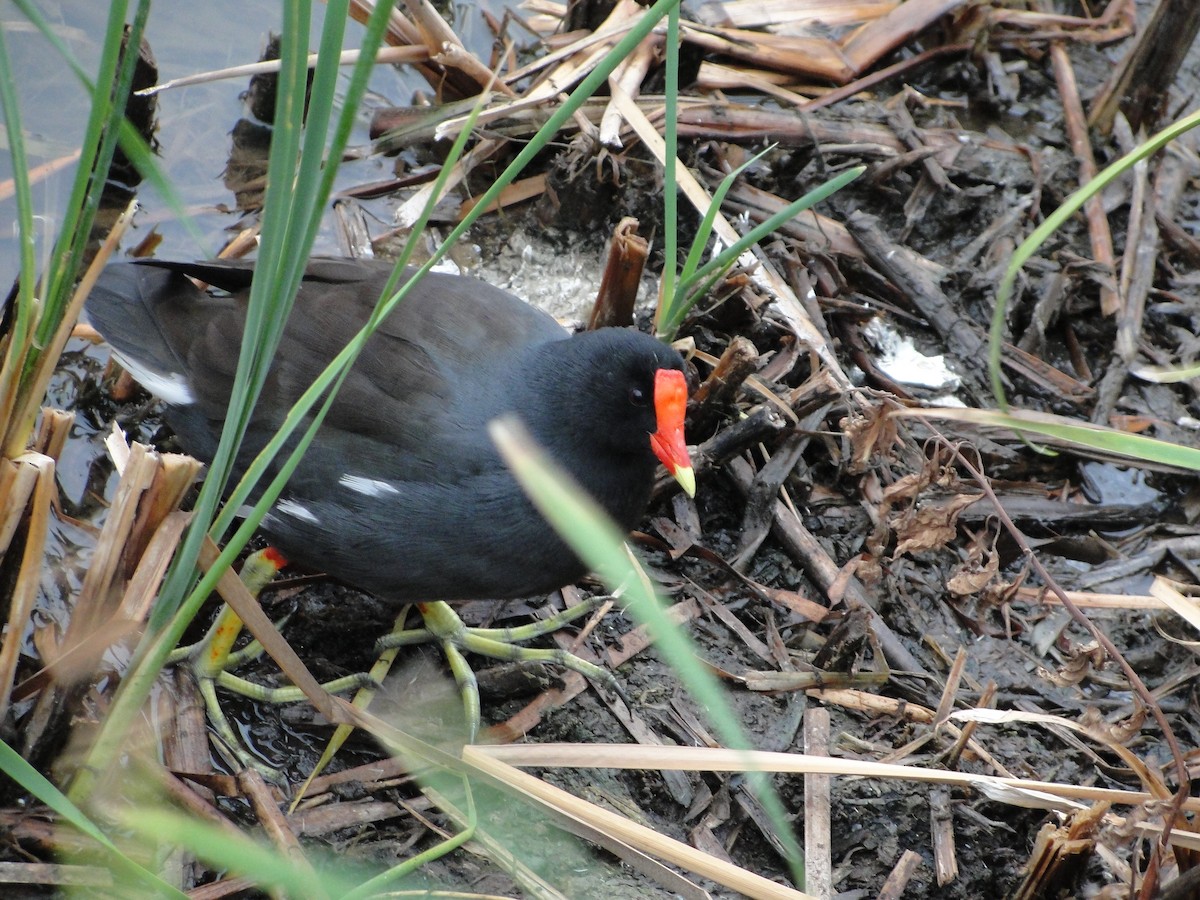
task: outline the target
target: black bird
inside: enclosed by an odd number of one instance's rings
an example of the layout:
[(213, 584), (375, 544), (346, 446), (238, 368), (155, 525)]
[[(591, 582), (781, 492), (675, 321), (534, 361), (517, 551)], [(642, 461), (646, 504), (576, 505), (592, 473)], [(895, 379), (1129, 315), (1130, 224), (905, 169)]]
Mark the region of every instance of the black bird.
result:
[[(546, 592), (577, 579), (586, 567), (536, 511), (500, 458), (486, 430), (491, 419), (514, 413), (553, 459), (576, 479), (625, 531), (635, 525), (647, 506), (657, 460), (662, 462), (690, 495), (696, 486), (682, 431), (688, 390), (678, 352), (637, 331), (612, 328), (572, 336), (549, 316), (508, 293), (473, 278), (431, 273), (422, 278), (367, 342), (305, 455), (261, 527), (286, 556), (395, 603), (417, 602), (427, 630), (389, 635), (387, 647), (433, 638), (440, 642), (463, 694), (470, 740), (479, 726), (478, 688), (461, 649), (499, 658), (556, 661), (616, 687), (608, 672), (559, 650), (523, 650), (466, 627), (444, 600), (520, 597)], [(86, 315), (134, 377), (165, 402), (167, 420), (184, 448), (205, 462), (214, 455), (233, 386), (254, 265), (243, 261), (183, 262), (143, 260), (107, 266), (87, 300)], [(234, 469), (238, 478), (277, 430), (291, 406), (368, 319), (392, 270), (390, 263), (316, 258), (309, 264)], [(221, 670), (236, 632), (220, 626), (198, 647), (184, 651), (200, 680), (239, 689)], [(205, 692), (213, 724), (232, 750), (238, 743), (211, 690)], [(543, 633), (590, 608), (585, 604), (522, 631), (521, 639)], [(225, 292), (216, 296), (199, 290), (192, 277)]]
[[(430, 272), (419, 282), (366, 344), (304, 459), (262, 524), (267, 536), (290, 558), (389, 600), (399, 602), (520, 597), (552, 590), (578, 578), (586, 568), (536, 511), (500, 458), (486, 431), (489, 420), (514, 412), (551, 457), (577, 479), (624, 530), (633, 528), (647, 505), (657, 460), (692, 494), (695, 480), (682, 434), (686, 391), (682, 359), (674, 349), (632, 329), (608, 328), (572, 336), (550, 316), (504, 291), (473, 278)], [(174, 262), (144, 260), (107, 266), (86, 303), (87, 317), (129, 371), (167, 404), (166, 418), (185, 450), (206, 462), (212, 458), (224, 420), (240, 348), (252, 261)], [(238, 460), (238, 475), (277, 430), (291, 405), (367, 320), (392, 268), (382, 261), (318, 259), (309, 264)], [(216, 297), (199, 290), (192, 277), (227, 293)]]

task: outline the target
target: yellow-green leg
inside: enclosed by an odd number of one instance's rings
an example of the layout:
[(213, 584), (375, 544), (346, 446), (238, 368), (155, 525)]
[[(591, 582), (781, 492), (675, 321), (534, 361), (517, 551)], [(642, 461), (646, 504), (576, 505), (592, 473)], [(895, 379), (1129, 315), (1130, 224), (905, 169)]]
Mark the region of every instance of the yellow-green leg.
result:
[(469, 740), (473, 742), (480, 726), (480, 706), (478, 685), (473, 671), (463, 655), (463, 650), (503, 661), (542, 662), (561, 665), (601, 684), (621, 696), (620, 686), (608, 671), (561, 649), (538, 649), (515, 646), (521, 642), (554, 632), (603, 604), (608, 598), (592, 598), (542, 621), (513, 628), (491, 629), (467, 627), (449, 604), (442, 602), (417, 603), (425, 624), (425, 629), (395, 631), (376, 643), (379, 650), (430, 642), (440, 644), (461, 693), (467, 719)]
[[(480, 725), (480, 704), (477, 680), (463, 653), (469, 652), (504, 661), (553, 663), (574, 670), (623, 697), (622, 691), (613, 676), (606, 670), (561, 649), (538, 649), (518, 647), (518, 643), (554, 632), (603, 604), (607, 598), (592, 598), (545, 620), (514, 628), (488, 629), (467, 627), (449, 605), (443, 602), (417, 603), (425, 624), (423, 629), (399, 629), (379, 641), (376, 649), (385, 651), (404, 646), (433, 642), (440, 645), (462, 696), (470, 742), (476, 738)], [(242, 629), (242, 620), (226, 605), (209, 631), (200, 643), (174, 651), (171, 662), (189, 661), (197, 679), (215, 733), (239, 760), (273, 778), (279, 777), (244, 751), (218, 701), (215, 688), (221, 687), (259, 702), (280, 703), (304, 700), (304, 694), (296, 687), (269, 688), (232, 675), (227, 669), (261, 655), (262, 649), (256, 640), (236, 653), (231, 650)], [(285, 563), (279, 555), (270, 549), (248, 556), (240, 575), (248, 590), (256, 596)], [(375, 683), (369, 674), (355, 674), (322, 685), (332, 693), (366, 687)]]
[[(243, 628), (242, 619), (226, 604), (204, 638), (196, 644), (178, 649), (168, 658), (170, 663), (190, 662), (214, 732), (227, 749), (242, 764), (254, 768), (269, 779), (277, 780), (280, 775), (253, 757), (243, 748), (221, 706), (216, 693), (217, 686), (259, 702), (276, 703), (296, 702), (304, 699), (304, 693), (295, 687), (270, 688), (233, 675), (227, 669), (256, 658), (264, 651), (256, 640), (240, 651), (233, 652), (232, 648)], [(255, 596), (266, 586), (283, 565), (282, 557), (270, 549), (253, 554), (247, 558), (239, 575), (249, 591)], [(370, 676), (356, 673), (321, 685), (331, 693), (348, 691), (371, 683)]]

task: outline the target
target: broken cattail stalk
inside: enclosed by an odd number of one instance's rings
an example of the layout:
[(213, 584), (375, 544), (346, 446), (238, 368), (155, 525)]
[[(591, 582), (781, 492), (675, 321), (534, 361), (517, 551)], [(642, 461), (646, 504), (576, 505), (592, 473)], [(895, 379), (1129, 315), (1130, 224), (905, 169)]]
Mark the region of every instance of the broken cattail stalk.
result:
[[(25, 730), (24, 753), (40, 755), (42, 740), (68, 727), (83, 690), (95, 678), (105, 651), (139, 629), (182, 530), (182, 522), (170, 514), (200, 469), (196, 462), (176, 456), (166, 461), (143, 445), (128, 447), (119, 439), (109, 441), (120, 449), (118, 467), (123, 473), (62, 640), (38, 642), (45, 668), (17, 688), (22, 697), (41, 691)], [(136, 594), (127, 597), (123, 575), (129, 551), (126, 546), (135, 532), (139, 543), (154, 549), (154, 559), (140, 574)], [(155, 534), (164, 519), (170, 523), (160, 536)], [(41, 548), (33, 572), (40, 572)]]
[(180, 454), (161, 454), (151, 482), (139, 504), (136, 517), (126, 538), (121, 557), (124, 571), (131, 575), (140, 564), (147, 547), (169, 515), (178, 508), (180, 503), (199, 475), (201, 468), (200, 463), (192, 457)]
[(759, 355), (756, 346), (745, 337), (737, 336), (731, 341), (712, 372), (696, 391), (694, 397), (695, 411), (692, 418), (697, 430), (703, 432), (725, 408), (732, 404), (745, 380), (758, 368)]
[(1026, 864), (1026, 875), (1020, 887), (1011, 895), (1014, 900), (1031, 900), (1038, 897), (1062, 896), (1073, 893), (1080, 877), (1096, 848), (1095, 837), (1111, 805), (1100, 801), (1087, 809), (1071, 813), (1067, 826), (1057, 826), (1052, 823), (1045, 824), (1038, 832), (1034, 847)]
[(588, 324), (588, 330), (612, 326), (627, 326), (633, 323), (634, 307), (641, 279), (648, 256), (649, 246), (648, 241), (637, 233), (639, 222), (635, 218), (625, 217), (615, 227), (600, 285)]
[(75, 418), (73, 413), (50, 408), (43, 408), (37, 431), (31, 443), (30, 449), (34, 452), (43, 454), (57, 461), (70, 435), (70, 431)]
[(0, 468), (0, 513), (3, 517), (0, 521), (0, 558), (6, 553), (18, 526), (24, 514), (38, 477), (38, 467), (33, 462), (34, 456), (24, 456), (14, 460), (7, 460)]
[(54, 459), (43, 454), (27, 453), (17, 459), (3, 462), (6, 474), (15, 468), (10, 484), (17, 489), (8, 494), (9, 505), (5, 507), (4, 544), (5, 550), (12, 540), (18, 522), (27, 514), (23, 552), (10, 599), (6, 633), (0, 649), (0, 721), (6, 717), (23, 638), (34, 607), (41, 581), (42, 564), (52, 504), (57, 494)]

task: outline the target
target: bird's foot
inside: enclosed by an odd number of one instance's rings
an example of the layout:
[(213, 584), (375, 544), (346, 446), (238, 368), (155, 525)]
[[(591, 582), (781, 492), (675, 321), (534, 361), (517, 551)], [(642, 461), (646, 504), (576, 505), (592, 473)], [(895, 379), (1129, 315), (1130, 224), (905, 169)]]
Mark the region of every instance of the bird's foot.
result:
[[(469, 742), (474, 740), (480, 727), (480, 704), (477, 680), (463, 653), (470, 652), (504, 661), (553, 663), (568, 668), (596, 682), (623, 699), (625, 695), (610, 672), (565, 650), (525, 648), (517, 644), (554, 632), (602, 605), (608, 598), (592, 598), (544, 620), (513, 628), (468, 628), (450, 606), (443, 602), (418, 603), (425, 629), (398, 629), (379, 641), (376, 648), (382, 652), (409, 645), (434, 642), (440, 645), (461, 693), (466, 716)], [(244, 748), (219, 702), (217, 687), (259, 702), (282, 703), (302, 701), (305, 694), (297, 687), (267, 687), (234, 675), (228, 670), (259, 657), (264, 650), (256, 640), (236, 652), (231, 649), (242, 629), (242, 620), (226, 605), (203, 640), (173, 652), (169, 662), (188, 665), (196, 678), (217, 743), (239, 763), (254, 769), (270, 780), (278, 782), (282, 776)], [(249, 591), (256, 596), (286, 562), (270, 549), (249, 556), (239, 574)], [(379, 686), (371, 674), (359, 673), (321, 685), (331, 693)]]
[[(234, 675), (229, 670), (262, 656), (263, 647), (256, 639), (236, 652), (231, 648), (244, 627), (240, 617), (228, 606), (223, 606), (218, 618), (199, 642), (174, 650), (167, 663), (187, 664), (195, 677), (206, 708), (209, 723), (219, 744), (242, 765), (254, 769), (273, 782), (281, 781), (281, 774), (251, 754), (238, 738), (222, 707), (216, 692), (218, 687), (259, 702), (280, 704), (305, 700), (305, 694), (296, 686), (268, 687)], [(278, 553), (268, 548), (247, 558), (239, 575), (252, 595), (256, 596), (285, 563)], [(321, 686), (332, 694), (375, 685), (374, 681), (368, 674), (358, 673), (325, 683)]]
[(474, 741), (480, 727), (480, 706), (478, 685), (473, 671), (463, 655), (465, 651), (504, 661), (552, 663), (563, 666), (599, 683), (617, 695), (624, 697), (623, 691), (610, 672), (567, 651), (559, 649), (538, 649), (516, 646), (522, 642), (551, 633), (594, 610), (610, 598), (600, 597), (586, 600), (545, 620), (511, 628), (471, 628), (466, 626), (451, 606), (443, 602), (417, 603), (425, 624), (425, 629), (398, 630), (377, 642), (377, 650), (424, 643), (439, 643), (460, 690), (467, 718), (469, 741)]

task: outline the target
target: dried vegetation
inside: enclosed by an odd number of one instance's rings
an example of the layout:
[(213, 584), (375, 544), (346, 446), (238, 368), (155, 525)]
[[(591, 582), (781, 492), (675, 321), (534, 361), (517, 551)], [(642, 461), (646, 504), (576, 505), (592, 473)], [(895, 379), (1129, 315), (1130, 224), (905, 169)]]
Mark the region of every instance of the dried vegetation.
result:
[[(789, 896), (779, 837), (737, 770), (752, 764), (780, 774), (775, 781), (806, 848), (807, 894), (892, 897), (1195, 896), (1197, 798), (1188, 794), (1200, 756), (1200, 690), (1197, 686), (1197, 488), (1192, 472), (1118, 470), (1099, 449), (1046, 456), (1011, 431), (955, 410), (917, 412), (951, 395), (971, 408), (994, 404), (985, 366), (994, 293), (1015, 248), (1043, 216), (1173, 107), (1152, 109), (1130, 85), (1162, 83), (1179, 99), (1194, 97), (1200, 57), (1186, 52), (1198, 16), (1179, 4), (1112, 1), (1098, 11), (953, 0), (824, 2), (713, 0), (693, 6), (681, 32), (689, 71), (678, 103), (684, 231), (695, 227), (720, 179), (768, 142), (774, 146), (726, 195), (715, 231), (724, 242), (842, 169), (865, 164), (866, 176), (757, 246), (682, 326), (697, 378), (689, 429), (702, 479), (698, 501), (664, 494), (638, 540), (708, 662), (727, 683), (759, 754), (724, 754), (646, 633), (606, 607), (564, 646), (614, 671), (633, 703), (595, 691), (574, 672), (517, 700), (496, 669), (489, 747), (468, 748), (459, 764), (533, 801), (538, 827), (490, 811), (470, 848), (423, 868), (430, 882), (541, 896)], [(1140, 380), (1140, 367), (1190, 363), (1197, 355), (1196, 151), (1188, 134), (1099, 194), (1025, 266), (999, 355), (1013, 405), (1194, 447), (1200, 413), (1193, 385)], [(338, 208), (344, 252), (385, 251), (410, 227), (432, 191), (437, 141), (454, 137), (478, 92), (491, 91), (468, 154), (455, 166), (438, 218), (452, 223), (559, 99), (644, 12), (636, 3), (562, 5), (533, 0), (495, 26), (495, 56), (476, 58), (429, 5), (413, 0), (393, 16), (391, 57), (423, 73), (439, 105), (375, 111), (376, 150), (400, 151), (395, 178), (346, 190)], [(10, 580), (13, 612), (0, 664), (10, 737), (44, 771), (70, 770), (61, 747), (86, 740), (145, 609), (184, 516), (170, 510), (191, 474), (146, 469), (156, 457), (134, 447), (107, 520), (128, 549), (104, 535), (65, 633), (37, 623), (30, 581)], [(372, 863), (408, 857), (462, 822), (454, 799), (411, 780), (411, 765), (354, 743), (290, 811), (260, 778), (216, 773), (185, 677), (174, 679), (158, 703), (163, 762), (143, 764), (171, 801), (222, 828), (261, 828), (287, 854), (318, 841)], [(494, 217), (566, 245), (602, 227), (617, 234), (595, 322), (627, 321), (638, 270), (661, 230), (662, 33), (654, 33), (610, 77), (610, 91), (581, 108), (549, 151), (500, 197)], [(370, 665), (366, 652), (391, 615), (328, 585), (298, 588), (300, 609), (285, 634), (319, 676)], [(27, 459), (6, 467), (5, 496), (32, 497), (27, 518), (2, 530), (35, 573), (54, 493)], [(68, 840), (40, 811), (10, 803), (0, 814), (26, 880), (67, 877), (35, 860)], [(306, 774), (327, 731), (309, 724), (257, 722), (246, 732), (276, 747), (265, 755), (296, 779)], [(566, 849), (537, 873), (508, 854), (515, 832), (550, 829), (550, 823), (584, 836), (630, 866)], [(235, 246), (248, 246), (261, 170), (250, 152), (225, 173), (249, 216)], [(246, 886), (187, 862), (173, 873), (194, 896), (225, 897)], [(911, 357), (944, 356), (951, 370), (917, 380), (897, 365), (896, 338), (916, 340)], [(353, 601), (361, 622), (317, 651), (311, 645)], [(372, 230), (358, 202), (385, 196), (395, 227)], [(480, 604), (462, 613), (480, 619), (525, 612)], [(1166, 32), (1182, 52), (1145, 55)], [(415, 704), (402, 685), (391, 688), (398, 708)]]

